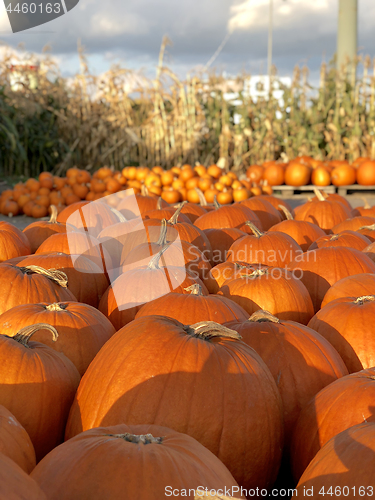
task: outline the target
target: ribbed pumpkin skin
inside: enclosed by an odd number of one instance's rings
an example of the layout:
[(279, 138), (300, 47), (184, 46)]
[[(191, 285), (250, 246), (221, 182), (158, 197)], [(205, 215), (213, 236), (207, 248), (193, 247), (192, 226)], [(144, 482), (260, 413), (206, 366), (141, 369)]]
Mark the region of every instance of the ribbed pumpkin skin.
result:
[(375, 218), (366, 216), (355, 216), (357, 217), (350, 218), (333, 227), (331, 231), (335, 234), (341, 233), (341, 232), (350, 230), (351, 231), (355, 231), (363, 226), (367, 226), (371, 225), (375, 223)]
[(194, 279), (182, 268), (171, 267), (152, 270), (146, 268), (129, 271), (119, 276), (108, 288), (104, 294), (99, 304), (99, 309), (111, 322), (117, 331), (134, 319), (136, 314), (145, 303), (150, 302), (170, 292), (172, 286), (175, 293), (190, 293), (184, 289), (194, 284), (198, 283), (198, 279)]
[(228, 251), (231, 245), (238, 239), (244, 236), (247, 234), (238, 229), (234, 228), (225, 228), (221, 229), (217, 228), (210, 229), (205, 229), (204, 232), (209, 240), (212, 248), (212, 254), (211, 265), (213, 266), (217, 265), (226, 261)]
[(375, 295), (375, 274), (364, 273), (356, 275), (349, 276), (338, 281), (329, 289), (325, 295), (321, 306), (322, 308), (334, 300), (345, 297), (359, 297), (369, 295)]
[(241, 205), (245, 206), (250, 209), (256, 214), (260, 221), (264, 231), (268, 231), (271, 227), (278, 223), (282, 222), (282, 217), (280, 213), (270, 202), (265, 199), (257, 197), (252, 197), (241, 202)]
[(66, 434), (66, 440), (82, 431), (99, 426), (116, 425), (120, 422), (130, 425), (143, 423), (166, 426), (194, 437), (223, 461), (239, 484), (245, 487), (265, 487), (275, 481), (282, 451), (282, 414), (281, 399), (272, 376), (258, 354), (241, 341), (222, 337), (215, 337), (208, 341), (187, 334), (184, 326), (176, 320), (154, 316), (139, 318), (116, 333), (98, 354), (83, 377), (70, 413)]
[(91, 260), (102, 270), (112, 269), (113, 264), (109, 254), (96, 238), (83, 233), (77, 232), (78, 233), (69, 232), (69, 234), (63, 233), (50, 236), (38, 249), (35, 254), (49, 254), (53, 252), (59, 252), (71, 255), (83, 255)]
[[(375, 469), (374, 465), (375, 443), (375, 423), (362, 423), (345, 430), (328, 441), (311, 462), (302, 476), (297, 486), (297, 495), (303, 496), (303, 491), (309, 489), (318, 492), (323, 488), (326, 492), (330, 488), (334, 491), (355, 494), (349, 498), (355, 498), (359, 492), (365, 497), (373, 496)], [(315, 495), (310, 498), (320, 498)]]
[(269, 266), (258, 264), (253, 265), (245, 263), (239, 262), (234, 262), (228, 261), (223, 263), (219, 264), (211, 269), (206, 278), (204, 282), (210, 294), (217, 294), (222, 285), (228, 280), (235, 279), (246, 273), (252, 274), (255, 270), (268, 268)]
[(29, 242), (24, 233), (14, 226), (4, 221), (0, 221), (0, 263), (8, 260), (14, 258), (21, 256), (30, 254), (31, 250)]
[(63, 354), (70, 359), (82, 377), (90, 363), (105, 343), (115, 332), (113, 325), (102, 313), (90, 305), (77, 302), (63, 302), (56, 304), (31, 304), (21, 305), (11, 309), (0, 315), (0, 334), (12, 337), (23, 327), (39, 323), (46, 323), (55, 327), (59, 334), (58, 340), (54, 343), (50, 333), (44, 330), (36, 332), (33, 336), (33, 340), (42, 343)]
[[(180, 491), (184, 489), (197, 490), (200, 485), (216, 490), (237, 486), (236, 482), (228, 470), (217, 457), (190, 436), (172, 430), (165, 427), (149, 425), (121, 425), (96, 428), (77, 435), (54, 450), (39, 463), (32, 476), (48, 497), (57, 500), (82, 500), (83, 498), (101, 500), (135, 499), (140, 500), (159, 500), (165, 497), (168, 486)], [(154, 437), (163, 437), (162, 442), (145, 444), (128, 442), (120, 436), (126, 433), (140, 435), (150, 434)], [(195, 498), (192, 493), (188, 498)]]
[(352, 211), (340, 202), (325, 200), (326, 201), (313, 200), (295, 208), (295, 220), (307, 221), (316, 224), (327, 233), (329, 234), (333, 227), (352, 216)]
[(290, 273), (282, 269), (274, 268), (263, 269), (259, 272), (265, 274), (258, 274), (258, 270), (251, 274), (247, 273), (243, 276), (224, 282), (218, 293), (234, 301), (239, 305), (247, 312), (249, 316), (260, 309), (266, 310), (277, 317), (282, 320), (296, 321), (306, 325), (314, 314), (314, 310), (311, 298), (304, 284)]
[(36, 464), (36, 459), (34, 447), (29, 436), (23, 426), (18, 421), (11, 412), (4, 407), (0, 405), (0, 453), (5, 455), (16, 463), (23, 470), (28, 474), (33, 470)]
[(375, 392), (375, 369), (369, 369), (340, 378), (321, 390), (302, 410), (294, 432), (291, 447), (292, 468), (294, 479), (298, 481), (310, 462), (322, 447), (333, 437), (352, 426), (366, 421), (375, 422), (375, 416), (373, 412)]
[[(111, 207), (106, 203), (99, 201), (95, 201), (85, 205), (81, 206), (67, 217), (66, 224), (74, 227), (76, 231), (88, 232), (90, 236), (97, 238), (100, 232), (105, 228), (113, 225), (119, 222), (119, 218), (115, 213), (111, 211)], [(65, 209), (60, 214), (60, 219), (57, 220), (60, 221), (63, 213)]]
[(38, 461), (56, 446), (62, 442), (65, 427), (70, 407), (80, 380), (78, 372), (73, 364), (69, 359), (42, 343), (29, 341), (27, 348), (15, 340), (0, 334), (0, 365), (2, 369), (0, 373), (0, 403), (11, 411), (28, 433), (35, 449), (36, 456)]
[(48, 237), (58, 233), (66, 233), (66, 227), (65, 223), (44, 221), (37, 221), (28, 225), (23, 231), (29, 242), (30, 243), (31, 253), (35, 253), (39, 247)]
[(144, 305), (136, 315), (137, 318), (154, 315), (165, 316), (170, 317), (184, 324), (191, 324), (203, 321), (214, 321), (220, 324), (237, 319), (242, 320), (246, 320), (248, 316), (247, 312), (240, 306), (231, 300), (219, 295), (211, 295), (207, 296), (190, 294), (171, 293)]
[(283, 233), (269, 232), (259, 237), (252, 235), (248, 235), (240, 239), (236, 240), (230, 248), (228, 253), (227, 260), (232, 261), (245, 262), (249, 264), (263, 264), (271, 266), (284, 268), (297, 257), (303, 253), (300, 247), (293, 238)]
[(293, 216), (294, 214), (294, 210), (290, 204), (283, 199), (280, 199), (275, 196), (271, 195), (266, 195), (262, 194), (262, 195), (257, 196), (257, 198), (266, 200), (267, 201), (271, 204), (279, 211), (282, 216), (283, 217), (284, 217), (284, 213), (279, 209), (279, 205), (283, 205)]
[(301, 280), (309, 292), (313, 302), (315, 313), (319, 310), (323, 299), (329, 288), (339, 280), (348, 276), (364, 273), (375, 273), (375, 264), (365, 255), (360, 251), (343, 247), (328, 247), (310, 251), (298, 257), (295, 261), (290, 263), (289, 269), (295, 273), (298, 278), (301, 274)]
[(251, 232), (250, 228), (245, 225), (246, 220), (247, 221), (253, 222), (258, 229), (263, 229), (260, 220), (254, 212), (241, 204), (236, 204), (229, 206), (223, 206), (215, 210), (213, 210), (201, 216), (195, 221), (194, 225), (202, 230), (216, 228), (222, 229), (223, 228), (236, 228), (250, 234)]
[(354, 297), (346, 297), (337, 299), (331, 302), (321, 309), (311, 320), (308, 326), (314, 329), (324, 337), (334, 346), (341, 356), (347, 366), (350, 373), (355, 372), (375, 366), (375, 340), (373, 332), (371, 319), (373, 314), (375, 314), (375, 295), (372, 300), (365, 299), (361, 300)]
[(4, 263), (0, 265), (0, 314), (18, 305), (24, 304), (44, 302), (75, 301), (77, 300), (71, 291), (61, 286), (44, 276), (36, 274), (25, 274), (20, 267), (15, 266)]
[(90, 259), (81, 255), (69, 255), (59, 252), (54, 253), (39, 255), (34, 255), (26, 258), (17, 264), (20, 267), (34, 265), (49, 269), (51, 268), (60, 270), (66, 274), (68, 278), (68, 288), (79, 302), (83, 302), (97, 308), (101, 298), (108, 287), (109, 283), (103, 271)]
[(0, 452), (0, 482), (1, 486), (0, 493), (0, 500), (47, 500), (47, 498), (36, 482), (12, 460)]
[(318, 248), (322, 248), (340, 246), (351, 248), (357, 250), (362, 251), (371, 243), (369, 239), (362, 235), (354, 231), (350, 230), (345, 230), (337, 234), (329, 235), (325, 235), (319, 238), (312, 243), (308, 250), (313, 250)]
[(61, 223), (66, 223), (71, 214), (75, 212), (76, 211), (80, 211), (78, 210), (91, 202), (87, 201), (79, 201), (68, 206), (61, 211), (57, 216), (57, 221)]
[(281, 232), (288, 235), (294, 239), (301, 248), (303, 252), (306, 252), (311, 244), (316, 240), (325, 234), (325, 233), (320, 227), (315, 224), (305, 221), (289, 220), (285, 220), (275, 225), (268, 231), (272, 232), (274, 231)]
[(298, 323), (290, 321), (282, 321), (275, 323), (268, 321), (248, 321), (242, 322), (231, 322), (224, 325), (235, 330), (241, 335), (243, 341), (258, 353), (271, 371), (282, 398), (284, 411), (285, 446), (288, 450), (295, 425), (302, 408), (323, 388), (339, 378), (348, 374), (346, 367), (336, 350), (316, 332)]

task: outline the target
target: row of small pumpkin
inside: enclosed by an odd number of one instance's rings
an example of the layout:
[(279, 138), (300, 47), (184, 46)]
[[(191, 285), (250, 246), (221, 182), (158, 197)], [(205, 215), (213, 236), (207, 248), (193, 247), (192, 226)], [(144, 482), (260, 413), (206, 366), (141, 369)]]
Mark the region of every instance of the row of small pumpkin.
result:
[[(124, 495), (147, 499), (164, 497), (164, 486), (195, 489), (202, 484), (217, 491), (223, 487), (270, 488), (289, 468), (300, 487), (371, 486), (374, 472), (363, 457), (374, 452), (374, 427), (371, 406), (375, 351), (370, 321), (375, 308), (374, 209), (361, 207), (354, 212), (343, 198), (331, 195), (326, 199), (317, 191), (317, 198), (294, 210), (276, 197), (259, 196), (228, 207), (201, 207), (187, 202), (176, 210), (156, 198), (136, 195), (142, 222), (127, 198), (118, 197), (116, 207), (99, 203), (72, 205), (49, 222), (41, 221), (29, 225), (22, 233), (5, 222), (0, 225), (0, 313), (0, 338), (1, 376), (0, 403), (23, 424), (20, 455), (30, 457), (22, 465), (49, 498), (118, 498)], [(32, 488), (28, 477), (5, 482), (11, 488)], [(349, 474), (338, 475), (342, 462), (350, 465)], [(174, 280), (177, 286), (174, 293), (163, 295)], [(113, 464), (126, 463), (128, 474)], [(35, 498), (44, 498), (34, 482)], [(7, 430), (15, 418), (6, 414)], [(184, 259), (185, 269), (174, 265)], [(3, 453), (12, 455), (3, 445)]]

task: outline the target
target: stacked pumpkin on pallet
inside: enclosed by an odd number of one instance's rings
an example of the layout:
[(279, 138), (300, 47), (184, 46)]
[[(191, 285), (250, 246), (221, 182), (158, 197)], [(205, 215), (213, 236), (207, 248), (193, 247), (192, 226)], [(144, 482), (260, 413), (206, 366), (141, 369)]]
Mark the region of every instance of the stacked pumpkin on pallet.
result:
[(246, 173), (249, 180), (258, 183), (266, 183), (270, 186), (277, 186), (285, 184), (296, 187), (306, 186), (311, 184), (322, 187), (331, 185), (338, 186), (346, 186), (356, 184), (367, 186), (375, 186), (375, 160), (365, 157), (360, 157), (350, 164), (347, 160), (337, 160), (325, 161), (317, 160), (308, 156), (300, 156), (286, 163), (277, 161), (268, 161), (260, 165), (252, 165), (248, 168)]
[(200, 488), (228, 492), (236, 498), (252, 497), (251, 489), (297, 488), (300, 493), (313, 486), (317, 499), (321, 489), (361, 488), (366, 493), (373, 484), (375, 423), (371, 403), (374, 376), (375, 344), (370, 320), (375, 304), (375, 210), (361, 207), (354, 211), (343, 197), (316, 192), (316, 198), (294, 209), (274, 196), (257, 196), (229, 206), (201, 206), (185, 201), (176, 209), (157, 196), (123, 196), (119, 191), (110, 201), (76, 202), (57, 214), (53, 207), (51, 222), (35, 221), (22, 232), (7, 223), (0, 223), (0, 454), (4, 499), (16, 491), (19, 497), (62, 500), (134, 498), (156, 500), (172, 494), (193, 498)]

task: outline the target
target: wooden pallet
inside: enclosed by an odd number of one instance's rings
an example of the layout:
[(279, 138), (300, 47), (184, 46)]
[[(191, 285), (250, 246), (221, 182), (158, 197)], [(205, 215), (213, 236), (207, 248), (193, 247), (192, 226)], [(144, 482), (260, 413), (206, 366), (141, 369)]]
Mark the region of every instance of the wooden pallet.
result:
[(273, 186), (273, 189), (275, 194), (279, 193), (285, 196), (301, 195), (308, 194), (314, 194), (314, 189), (317, 188), (322, 191), (328, 194), (336, 193), (340, 195), (345, 196), (350, 194), (375, 195), (375, 186), (364, 186), (356, 184), (350, 185), (337, 187), (333, 185), (328, 186), (320, 187), (313, 185), (309, 185), (297, 187), (285, 185)]

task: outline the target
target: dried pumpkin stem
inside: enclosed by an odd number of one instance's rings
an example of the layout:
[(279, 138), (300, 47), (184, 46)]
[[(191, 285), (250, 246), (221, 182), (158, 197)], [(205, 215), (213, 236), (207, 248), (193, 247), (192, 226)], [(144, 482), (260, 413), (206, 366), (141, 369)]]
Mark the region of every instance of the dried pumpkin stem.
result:
[(52, 326), (48, 324), (44, 323), (39, 323), (37, 324), (31, 325), (23, 328), (15, 335), (12, 338), (18, 342), (26, 347), (29, 347), (28, 342), (33, 334), (41, 330), (49, 330), (52, 334), (52, 340), (55, 341), (58, 339), (58, 333), (56, 329)]
[(19, 268), (26, 274), (30, 274), (32, 273), (39, 274), (46, 277), (52, 281), (65, 288), (67, 288), (68, 284), (68, 280), (67, 275), (63, 272), (52, 268), (50, 269), (45, 269), (39, 266), (31, 265)]
[(217, 195), (215, 195), (214, 198), (214, 205), (215, 209), (217, 209), (221, 208), (222, 204), (221, 206), (217, 199)]
[(156, 244), (160, 246), (163, 246), (167, 244), (167, 223), (166, 219), (162, 219), (161, 224), (159, 239), (157, 240)]
[(360, 198), (364, 201), (364, 205), (363, 208), (366, 209), (370, 209), (371, 207), (371, 206), (368, 202), (367, 198), (366, 197), (362, 197)]
[(284, 214), (286, 218), (286, 220), (294, 220), (292, 215), (290, 211), (283, 205), (279, 204), (278, 207)]
[(143, 184), (142, 183), (141, 190), (141, 195), (144, 196), (149, 196), (149, 192), (147, 187)]
[(185, 291), (189, 291), (191, 294), (192, 295), (197, 295), (202, 296), (203, 294), (201, 285), (197, 284), (193, 284), (188, 287), (184, 288)]
[(54, 205), (50, 205), (51, 215), (49, 220), (49, 224), (50, 223), (54, 224), (57, 223), (57, 219), (58, 211), (56, 206)]
[(247, 277), (254, 278), (258, 277), (268, 274), (268, 268), (262, 268), (254, 270), (251, 274), (246, 274), (240, 277), (244, 277), (249, 278)]
[(205, 197), (203, 192), (197, 187), (195, 187), (195, 190), (198, 196), (200, 205), (203, 206), (207, 206), (207, 201)]
[(359, 230), (364, 229), (375, 230), (375, 222), (374, 224), (366, 226), (363, 226), (359, 228)]
[(43, 307), (45, 308), (45, 309), (52, 312), (54, 311), (58, 311), (57, 312), (66, 310), (67, 306), (67, 304), (61, 303), (53, 303)]
[(176, 224), (179, 216), (183, 207), (184, 207), (187, 202), (188, 201), (183, 201), (179, 206), (173, 215), (169, 220), (168, 223), (172, 224), (172, 225)]
[(250, 221), (246, 221), (245, 224), (246, 225), (252, 230), (254, 237), (255, 235), (258, 239), (259, 238), (265, 234), (261, 231)]
[(280, 323), (280, 320), (269, 312), (270, 311), (264, 310), (259, 310), (252, 314), (248, 320), (248, 321), (253, 322), (265, 322)]
[(367, 302), (370, 302), (375, 301), (375, 297), (374, 295), (370, 295), (368, 296), (362, 296), (357, 298), (354, 302), (356, 304), (362, 305)]
[(123, 433), (125, 434), (107, 434), (107, 436), (118, 438), (120, 438), (128, 442), (138, 444), (160, 444), (164, 441), (164, 437), (155, 437), (151, 434), (141, 435), (136, 435), (128, 433)]
[(335, 234), (330, 237), (330, 241), (334, 241), (338, 239), (339, 238), (339, 234)]
[(325, 201), (325, 197), (323, 195), (321, 191), (315, 188), (313, 190), (316, 196), (319, 201)]
[(118, 218), (120, 223), (121, 222), (127, 222), (127, 220), (121, 212), (116, 209), (112, 207), (110, 209)]
[(162, 208), (162, 202), (163, 200), (161, 196), (158, 199), (156, 206), (157, 211), (158, 210), (161, 210)]
[(190, 335), (204, 340), (208, 340), (215, 337), (221, 337), (235, 339), (240, 341), (242, 337), (237, 332), (215, 322), (211, 321), (204, 321), (192, 325), (184, 326), (185, 332)]
[(164, 252), (170, 247), (171, 243), (167, 243), (158, 253), (153, 256), (148, 265), (148, 269), (156, 270), (160, 269), (159, 264), (161, 258)]

